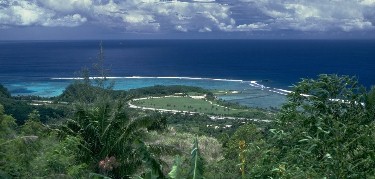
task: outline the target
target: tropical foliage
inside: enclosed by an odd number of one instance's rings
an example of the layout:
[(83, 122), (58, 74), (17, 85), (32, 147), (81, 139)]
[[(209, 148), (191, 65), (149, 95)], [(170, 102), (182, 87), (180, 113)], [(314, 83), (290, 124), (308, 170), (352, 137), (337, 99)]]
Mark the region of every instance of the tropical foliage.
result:
[(198, 140), (196, 139), (195, 138), (193, 148), (191, 152), (191, 168), (189, 174), (190, 175), (186, 178), (193, 179), (199, 179), (203, 178), (203, 160), (201, 157), (200, 151), (198, 145)]
[(57, 133), (40, 122), (39, 115), (37, 110), (30, 114), (24, 125), (18, 127), (14, 120), (11, 116), (5, 115), (2, 107), (0, 104), (0, 129), (0, 146), (1, 150), (0, 155), (0, 178), (27, 178), (44, 177), (49, 178), (64, 177), (84, 177), (87, 173), (85, 164), (78, 162), (75, 156), (78, 151), (79, 138), (68, 136), (62, 139), (58, 137)]
[[(86, 81), (70, 86), (61, 97), (55, 98), (56, 102), (46, 107), (58, 110), (62, 107), (63, 115), (46, 123), (43, 119), (44, 114), (21, 99), (10, 96), (5, 88), (0, 88), (0, 98), (6, 107), (0, 106), (0, 178), (154, 178), (326, 178), (371, 178), (375, 177), (375, 103), (375, 87), (368, 91), (358, 83), (357, 78), (334, 75), (321, 75), (316, 79), (304, 79), (293, 87), (293, 92), (287, 96), (287, 101), (276, 115), (268, 111), (261, 111), (257, 117), (273, 121), (268, 123), (254, 122), (246, 120), (231, 121), (227, 119), (213, 120), (204, 115), (168, 114), (129, 109), (126, 102), (136, 96), (173, 94), (178, 91), (184, 91), (182, 86), (166, 87), (145, 88), (138, 92), (134, 90), (125, 92), (111, 90), (98, 81), (96, 86)], [(23, 113), (24, 118), (16, 120), (10, 111), (17, 105), (29, 107)], [(62, 99), (71, 100), (65, 105), (59, 103)], [(196, 92), (201, 88), (188, 88)], [(22, 124), (16, 121), (23, 120)]]
[(150, 152), (143, 140), (148, 129), (154, 122), (148, 118), (130, 118), (128, 115), (122, 102), (108, 101), (102, 100), (105, 102), (96, 103), (86, 106), (79, 105), (72, 119), (69, 119), (63, 129), (66, 134), (82, 138), (80, 146), (81, 153), (78, 155), (81, 161), (89, 164), (95, 172), (116, 178), (125, 177), (129, 177), (137, 172), (143, 166), (149, 167), (157, 172), (161, 176), (163, 175), (159, 163)]
[(273, 165), (278, 176), (304, 178), (319, 178), (323, 177), (336, 178), (365, 178), (375, 175), (373, 168), (375, 168), (375, 129), (373, 105), (373, 91), (367, 95), (363, 87), (360, 86), (355, 78), (346, 76), (328, 75), (320, 75), (317, 80), (309, 79), (304, 79), (294, 87), (294, 92), (288, 96), (288, 103), (284, 105), (279, 117), (274, 123), (274, 127), (271, 131), (273, 134), (273, 146), (277, 151), (277, 160)]

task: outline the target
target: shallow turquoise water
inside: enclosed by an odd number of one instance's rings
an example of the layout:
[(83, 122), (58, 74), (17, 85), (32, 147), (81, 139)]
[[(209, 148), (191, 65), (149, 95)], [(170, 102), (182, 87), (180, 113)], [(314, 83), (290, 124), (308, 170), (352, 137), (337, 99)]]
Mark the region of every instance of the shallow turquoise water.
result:
[[(238, 103), (249, 106), (254, 107), (268, 108), (269, 107), (279, 107), (285, 100), (285, 96), (274, 92), (270, 92), (266, 87), (256, 86), (248, 81), (218, 79), (196, 78), (172, 77), (132, 77), (128, 78), (119, 78), (111, 79), (109, 80), (115, 82), (114, 90), (126, 90), (157, 85), (177, 85), (198, 86), (206, 89), (229, 90), (237, 91), (239, 93), (232, 93), (220, 96), (219, 97), (227, 101)], [(9, 82), (4, 84), (14, 96), (21, 95), (33, 95), (47, 97), (57, 96), (61, 94), (68, 85), (75, 81), (72, 79), (50, 79), (42, 81), (23, 82), (13, 83)]]

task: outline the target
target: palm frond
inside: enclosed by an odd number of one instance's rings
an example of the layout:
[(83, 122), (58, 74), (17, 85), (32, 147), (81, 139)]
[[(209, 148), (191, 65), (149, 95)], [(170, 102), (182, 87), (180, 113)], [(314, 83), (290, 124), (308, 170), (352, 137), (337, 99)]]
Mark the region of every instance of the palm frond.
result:
[(134, 133), (138, 131), (138, 130), (144, 128), (148, 128), (146, 127), (152, 124), (152, 123), (153, 122), (146, 118), (141, 118), (139, 119), (133, 120), (127, 125), (123, 131), (124, 131), (117, 139), (112, 146), (111, 149), (119, 144), (119, 143), (124, 142), (127, 140), (131, 140), (132, 139), (128, 137), (132, 135), (132, 133)]
[(96, 173), (90, 173), (89, 176), (90, 179), (113, 179), (107, 176)]
[(159, 178), (165, 178), (161, 168), (161, 166), (157, 159), (155, 159), (153, 155), (152, 155), (148, 149), (148, 148), (144, 142), (140, 140), (137, 141), (138, 147), (138, 152), (140, 156), (140, 157), (152, 171), (156, 176), (157, 174)]
[(121, 177), (130, 176), (133, 174), (143, 166), (146, 166), (152, 173), (157, 175), (160, 178), (164, 178), (161, 167), (160, 162), (154, 152), (158, 154), (165, 152), (171, 153), (175, 153), (177, 152), (168, 146), (156, 145), (151, 147), (147, 145), (142, 141), (147, 131), (147, 127), (151, 126), (155, 121), (148, 117), (143, 117), (134, 119), (130, 118), (123, 103), (110, 101), (113, 103), (105, 102), (101, 102), (100, 104), (80, 105), (77, 107), (72, 120), (65, 125), (68, 132), (72, 135), (78, 136), (82, 139), (80, 148), (82, 153), (80, 159), (93, 165), (97, 165), (104, 157), (114, 156), (119, 163), (119, 165), (111, 171), (111, 176)]
[(200, 151), (198, 145), (198, 139), (196, 138), (195, 137), (194, 144), (191, 154), (191, 170), (190, 170), (188, 178), (191, 179), (202, 179), (203, 177), (203, 163), (202, 159), (200, 155)]

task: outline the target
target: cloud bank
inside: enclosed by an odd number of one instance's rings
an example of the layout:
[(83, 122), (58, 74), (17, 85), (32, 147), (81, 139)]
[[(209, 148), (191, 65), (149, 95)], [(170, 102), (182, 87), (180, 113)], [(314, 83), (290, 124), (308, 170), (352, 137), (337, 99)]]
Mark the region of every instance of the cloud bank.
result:
[(0, 0), (0, 28), (14, 28), (28, 26), (55, 27), (75, 27), (87, 24), (103, 26), (126, 32), (179, 32), (183, 33), (190, 32), (206, 33), (217, 32), (259, 32), (288, 31), (311, 32), (327, 32), (338, 31), (342, 32), (373, 31), (375, 22), (375, 0), (317, 0), (313, 1), (307, 0), (62, 0)]

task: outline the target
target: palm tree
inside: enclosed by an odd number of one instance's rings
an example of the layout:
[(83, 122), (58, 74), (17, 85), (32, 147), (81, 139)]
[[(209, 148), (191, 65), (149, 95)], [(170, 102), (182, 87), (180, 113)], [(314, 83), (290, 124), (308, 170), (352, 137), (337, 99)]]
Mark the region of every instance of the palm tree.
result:
[(109, 100), (104, 100), (104, 102), (98, 102), (94, 104), (86, 105), (79, 105), (74, 113), (73, 118), (68, 121), (64, 128), (65, 133), (83, 138), (81, 145), (82, 151), (79, 156), (83, 161), (89, 164), (99, 173), (116, 178), (128, 178), (142, 168), (147, 168), (151, 169), (160, 176), (164, 177), (160, 167), (159, 161), (156, 159), (154, 154), (149, 151), (151, 147), (142, 142), (147, 132), (147, 128), (153, 124), (153, 120), (149, 118), (130, 118), (126, 111), (123, 103)]
[(83, 76), (84, 80), (77, 89), (72, 88), (74, 101), (78, 102), (75, 107), (75, 110), (72, 116), (63, 127), (64, 134), (76, 136), (81, 138), (81, 152), (78, 157), (84, 162), (90, 164), (97, 174), (117, 178), (129, 178), (138, 171), (143, 170), (150, 170), (159, 177), (164, 178), (159, 160), (157, 160), (156, 154), (165, 152), (163, 146), (156, 146), (148, 145), (143, 142), (148, 128), (157, 126), (158, 120), (147, 117), (130, 118), (123, 101), (123, 99), (115, 100), (111, 96), (113, 83), (108, 83), (106, 76), (108, 70), (104, 68), (104, 56), (102, 44), (100, 42), (100, 50), (98, 56), (98, 63), (94, 65), (94, 70), (99, 74), (95, 84), (91, 83), (88, 69)]

